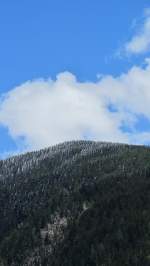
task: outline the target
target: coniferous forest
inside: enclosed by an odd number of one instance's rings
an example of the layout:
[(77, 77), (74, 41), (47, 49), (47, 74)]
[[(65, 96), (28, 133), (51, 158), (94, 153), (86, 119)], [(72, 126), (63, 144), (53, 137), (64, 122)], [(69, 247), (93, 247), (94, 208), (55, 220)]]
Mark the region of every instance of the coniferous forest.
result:
[(71, 141), (42, 150), (24, 154), (0, 161), (0, 266), (108, 266), (150, 266), (150, 147), (88, 141)]

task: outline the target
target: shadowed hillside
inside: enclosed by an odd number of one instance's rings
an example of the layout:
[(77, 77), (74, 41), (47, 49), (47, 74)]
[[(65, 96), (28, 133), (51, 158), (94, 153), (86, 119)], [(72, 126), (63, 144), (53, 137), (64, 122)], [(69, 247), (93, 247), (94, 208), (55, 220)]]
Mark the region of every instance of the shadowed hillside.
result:
[(150, 265), (150, 148), (141, 146), (135, 146), (100, 142), (84, 141), (73, 141), (57, 145), (50, 148), (10, 158), (6, 160), (0, 161), (0, 266), (27, 266), (38, 265), (47, 266), (122, 266), (126, 265), (145, 266)]

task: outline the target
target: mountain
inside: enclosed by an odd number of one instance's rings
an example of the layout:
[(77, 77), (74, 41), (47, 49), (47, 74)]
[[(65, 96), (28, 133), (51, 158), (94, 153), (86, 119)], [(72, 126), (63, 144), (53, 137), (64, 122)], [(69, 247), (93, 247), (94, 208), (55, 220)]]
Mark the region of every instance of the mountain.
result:
[(17, 156), (0, 161), (0, 266), (108, 266), (150, 266), (150, 147), (87, 141), (73, 141), (60, 144), (46, 149)]

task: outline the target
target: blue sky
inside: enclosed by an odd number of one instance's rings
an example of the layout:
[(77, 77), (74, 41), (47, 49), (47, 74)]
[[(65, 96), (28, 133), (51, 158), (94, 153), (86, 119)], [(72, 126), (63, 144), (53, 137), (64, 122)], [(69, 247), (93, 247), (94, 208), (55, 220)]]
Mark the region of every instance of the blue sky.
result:
[[(79, 112), (81, 104), (74, 106), (74, 110), (70, 109), (71, 117), (66, 117), (66, 111), (62, 108), (67, 104), (63, 100), (62, 91), (57, 93), (54, 98), (56, 105), (51, 104), (52, 95), (48, 94), (50, 108), (48, 113), (44, 113), (42, 118), (47, 117), (44, 124), (39, 122), (40, 126), (44, 129), (39, 135), (29, 131), (27, 127), (19, 121), (27, 119), (32, 115), (32, 110), (29, 115), (29, 108), (31, 111), (32, 101), (28, 107), (29, 100), (22, 97), (21, 91), (34, 91), (33, 98), (33, 108), (40, 110), (39, 118), (44, 109), (44, 96), (47, 90), (46, 86), (49, 85), (49, 90), (53, 91), (53, 86), (62, 87), (69, 83), (70, 89), (72, 96), (67, 100), (68, 106), (75, 101), (72, 98), (77, 96), (73, 86), (82, 91), (81, 84), (86, 88), (92, 83), (91, 90), (94, 90), (94, 84), (97, 84), (97, 77), (103, 75), (104, 79), (101, 84), (108, 84), (107, 86), (112, 88), (114, 86), (108, 82), (108, 74), (114, 79), (113, 84), (124, 72), (127, 81), (129, 72), (133, 73), (133, 67), (136, 65), (143, 74), (143, 68), (146, 74), (150, 66), (144, 66), (145, 59), (149, 58), (150, 54), (149, 44), (147, 40), (147, 48), (133, 50), (131, 46), (126, 46), (139, 34), (145, 22), (149, 17), (149, 1), (143, 0), (122, 1), (116, 0), (96, 0), (92, 1), (82, 0), (54, 0), (30, 0), (23, 1), (15, 0), (11, 1), (6, 0), (0, 2), (0, 122), (0, 154), (5, 154), (25, 150), (30, 150), (43, 147), (54, 144), (60, 141), (87, 136), (97, 140), (107, 140), (149, 144), (149, 111), (141, 108), (139, 102), (133, 110), (134, 103), (123, 102), (112, 97), (115, 93), (114, 91), (104, 99), (104, 93), (97, 98), (90, 92), (83, 95), (82, 103), (87, 101), (88, 108), (83, 106)], [(117, 111), (111, 111), (108, 119), (105, 107), (105, 114), (101, 118), (101, 113), (104, 114), (103, 105), (107, 105), (110, 98)], [(111, 121), (114, 117), (114, 123), (111, 128), (112, 132), (116, 138), (111, 138), (105, 131), (109, 130), (109, 126), (104, 125), (105, 118)], [(93, 121), (84, 123), (90, 116), (101, 124), (101, 128), (97, 128)], [(60, 112), (64, 114), (58, 125), (52, 121), (61, 116), (57, 112), (60, 105)], [(15, 109), (13, 104), (15, 97), (19, 97), (17, 103), (21, 103), (21, 107)], [(98, 100), (101, 101), (101, 110), (93, 112), (95, 104), (99, 105)], [(27, 116), (17, 117), (18, 113), (22, 114), (22, 105), (26, 110)], [(138, 137), (141, 132), (147, 135), (142, 142)], [(132, 132), (132, 138), (120, 134)], [(72, 126), (70, 120), (74, 118), (74, 113), (78, 113)], [(127, 108), (125, 116), (120, 119), (119, 117), (125, 112), (125, 104)], [(62, 135), (54, 138), (58, 131), (61, 131)], [(57, 74), (65, 72), (60, 78), (56, 78)], [(65, 126), (61, 128), (61, 124), (69, 123), (69, 127)], [(42, 101), (39, 96), (35, 106), (35, 96), (37, 100), (37, 94), (41, 96)], [(69, 98), (68, 91), (64, 91), (64, 95)], [(33, 124), (34, 118), (29, 124), (29, 128)], [(89, 102), (90, 97), (95, 100), (91, 103)], [(20, 86), (16, 94), (15, 88)], [(132, 86), (130, 91), (134, 91), (134, 86)], [(54, 128), (52, 136), (50, 135), (53, 127)], [(31, 85), (25, 83), (30, 80)], [(84, 115), (89, 112), (89, 117)], [(148, 86), (144, 89), (148, 92)], [(124, 132), (118, 132), (119, 128)], [(9, 110), (8, 105), (13, 107)], [(40, 140), (48, 138), (47, 141)], [(78, 119), (81, 113), (81, 120)], [(23, 84), (26, 84), (24, 90)], [(46, 124), (51, 123), (49, 127)], [(7, 93), (11, 92), (11, 96)], [(111, 119), (111, 115), (115, 115)], [(81, 124), (85, 124), (84, 128)], [(37, 126), (35, 130), (39, 130)], [(126, 119), (128, 115), (130, 118)]]

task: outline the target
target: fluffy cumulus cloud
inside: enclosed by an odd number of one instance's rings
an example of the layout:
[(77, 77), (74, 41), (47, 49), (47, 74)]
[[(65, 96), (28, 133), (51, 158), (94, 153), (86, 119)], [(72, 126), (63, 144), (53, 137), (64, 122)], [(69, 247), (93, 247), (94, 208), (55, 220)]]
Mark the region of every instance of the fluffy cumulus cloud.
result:
[(4, 126), (8, 127), (10, 135), (15, 139), (18, 137), (23, 137), (28, 146), (34, 148), (39, 148), (67, 140), (89, 138), (114, 141), (120, 140), (125, 141), (126, 139), (119, 129), (120, 117), (110, 112), (106, 106), (99, 83), (96, 84), (87, 82), (83, 83), (78, 82), (75, 77), (70, 73), (60, 73), (55, 81), (51, 80), (37, 80), (28, 82), (18, 87), (13, 89), (7, 94), (3, 98), (1, 102), (0, 115), (0, 121)]
[(125, 50), (127, 54), (140, 54), (145, 52), (150, 51), (150, 9), (146, 9), (145, 12), (144, 16), (144, 20), (142, 24), (139, 29), (138, 29), (136, 34), (131, 38), (131, 40), (125, 44)]
[(148, 59), (146, 67), (132, 67), (129, 72), (118, 77), (108, 76), (104, 76), (96, 82), (79, 82), (75, 76), (68, 72), (60, 73), (55, 80), (50, 79), (46, 80), (42, 79), (38, 80), (29, 81), (11, 90), (1, 98), (0, 105), (0, 124), (8, 128), (10, 136), (15, 140), (21, 139), (21, 143), (28, 149), (38, 149), (61, 142), (69, 140), (86, 139), (90, 139), (106, 141), (124, 142), (133, 143), (144, 143), (150, 142), (150, 130), (145, 131), (136, 128), (141, 116), (149, 121), (150, 117), (150, 65)]

